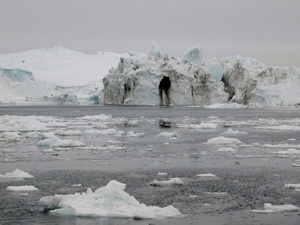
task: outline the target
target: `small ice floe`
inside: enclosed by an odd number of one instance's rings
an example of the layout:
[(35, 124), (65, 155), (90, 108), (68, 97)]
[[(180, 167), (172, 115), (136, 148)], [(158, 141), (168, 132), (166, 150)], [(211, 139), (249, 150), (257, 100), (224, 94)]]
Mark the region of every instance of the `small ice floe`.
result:
[(0, 174), (0, 178), (8, 178), (19, 179), (34, 178), (34, 176), (30, 175), (30, 174), (18, 169), (14, 170), (14, 171), (10, 173), (8, 172), (4, 174), (5, 175)]
[(300, 189), (300, 184), (286, 184), (285, 183), (284, 188), (293, 189)]
[(113, 136), (117, 137), (121, 137), (126, 133), (123, 131), (119, 131)]
[(52, 137), (47, 139), (39, 141), (37, 144), (39, 146), (45, 146), (62, 147), (80, 147), (85, 146), (85, 143), (83, 143), (79, 141), (74, 140), (66, 139), (63, 140), (57, 137)]
[(300, 154), (300, 150), (299, 150), (292, 148), (287, 149), (289, 150), (284, 150), (276, 152), (274, 153), (279, 154), (290, 154), (288, 155)]
[(271, 144), (265, 144), (261, 147), (270, 148), (293, 148), (300, 149), (300, 145), (283, 144), (279, 144), (275, 145)]
[(55, 132), (55, 135), (64, 136), (77, 136), (82, 135), (82, 132), (79, 130), (57, 130), (59, 131)]
[(278, 212), (295, 211), (299, 211), (299, 208), (296, 206), (290, 204), (280, 205), (273, 205), (269, 203), (265, 203), (264, 205), (264, 209), (262, 210), (253, 210), (250, 212), (259, 213), (273, 213)]
[(81, 187), (83, 185), (79, 184), (73, 184), (72, 187)]
[(146, 134), (144, 133), (135, 133), (132, 131), (128, 131), (126, 136), (129, 137), (134, 137), (132, 138), (138, 137), (142, 137)]
[(46, 153), (53, 153), (55, 151), (52, 149), (43, 149), (43, 152)]
[(165, 172), (158, 172), (158, 174), (156, 175), (161, 176), (167, 176), (169, 174)]
[(101, 130), (89, 129), (84, 131), (83, 134), (93, 134), (108, 135), (113, 135), (117, 133), (116, 129), (112, 128), (108, 128), (110, 129)]
[(191, 124), (189, 125), (189, 129), (215, 129), (217, 128), (217, 124), (215, 123), (206, 123), (202, 122), (201, 124)]
[(154, 181), (150, 183), (150, 185), (155, 186), (179, 186), (183, 185), (183, 181), (179, 178), (170, 178), (169, 180), (163, 181), (154, 180)]
[(148, 206), (139, 202), (132, 196), (125, 192), (126, 183), (125, 184), (112, 180), (107, 185), (96, 190), (94, 192), (89, 188), (86, 193), (78, 193), (67, 195), (58, 195), (43, 197), (40, 199), (39, 204), (51, 213), (56, 214), (72, 216), (97, 217), (105, 217), (128, 218), (144, 218), (146, 219), (155, 218), (174, 217), (182, 215), (177, 209), (171, 205), (166, 207), (161, 208), (156, 206)]
[(178, 137), (178, 136), (177, 132), (162, 132), (160, 133), (156, 136), (161, 137), (169, 138), (174, 137)]
[(189, 195), (190, 198), (196, 198), (200, 196), (197, 195)]
[(236, 150), (231, 147), (221, 147), (216, 151), (221, 152), (236, 152)]
[(288, 141), (292, 141), (292, 142), (297, 140), (294, 138), (289, 138)]
[(39, 189), (31, 185), (26, 185), (22, 186), (8, 186), (6, 189), (10, 191), (34, 191), (39, 190)]
[(51, 121), (45, 124), (47, 125), (45, 126), (50, 127), (67, 127), (68, 125), (66, 123), (62, 122), (55, 121)]
[(228, 129), (222, 134), (233, 135), (247, 134), (247, 132), (243, 132), (236, 130), (234, 130), (230, 128)]
[(11, 116), (5, 115), (7, 116), (0, 116), (0, 131), (20, 131), (18, 132), (25, 131), (45, 131), (50, 129), (46, 127), (45, 123), (40, 122), (40, 121), (42, 117), (32, 116)]
[(2, 132), (4, 133), (0, 134), (0, 141), (12, 142), (16, 142), (20, 140), (20, 133), (18, 132)]
[(224, 144), (229, 144), (227, 145), (236, 144), (242, 144), (242, 143), (239, 139), (235, 138), (229, 138), (221, 136), (213, 138), (212, 138), (208, 140), (209, 141), (202, 143), (205, 144), (217, 144), (215, 145)]
[(296, 163), (294, 163), (293, 162), (292, 167), (300, 167), (300, 164)]
[(286, 125), (281, 125), (277, 126), (258, 126), (253, 128), (261, 129), (276, 130), (292, 131), (298, 131), (300, 130), (300, 126)]
[(213, 174), (209, 173), (205, 173), (207, 174), (197, 174), (196, 177), (209, 178), (216, 178), (217, 176)]
[(228, 195), (228, 193), (226, 192), (204, 192), (205, 194), (216, 195), (220, 195), (220, 196), (224, 195)]
[(34, 132), (30, 132), (26, 133), (26, 137), (31, 138), (38, 138), (42, 136), (42, 133), (40, 132), (32, 131)]
[(205, 106), (205, 108), (212, 109), (236, 109), (245, 108), (245, 106), (237, 103), (215, 103), (217, 104), (208, 105), (210, 106)]
[(10, 149), (6, 149), (6, 148), (2, 150), (2, 153), (12, 153), (16, 152), (16, 150)]
[(81, 117), (75, 119), (85, 120), (89, 120), (97, 122), (102, 121), (103, 121), (107, 120), (112, 119), (112, 115), (99, 114), (101, 115), (87, 116), (89, 115)]

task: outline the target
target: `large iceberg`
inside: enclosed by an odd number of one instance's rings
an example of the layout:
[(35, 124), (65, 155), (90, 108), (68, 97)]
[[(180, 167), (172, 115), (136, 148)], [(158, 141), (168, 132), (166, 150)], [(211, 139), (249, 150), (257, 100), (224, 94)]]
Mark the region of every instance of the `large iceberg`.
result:
[(138, 202), (135, 198), (124, 191), (126, 186), (125, 184), (112, 180), (105, 186), (98, 189), (94, 192), (89, 188), (86, 193), (79, 193), (67, 195), (59, 195), (43, 197), (40, 199), (39, 204), (51, 213), (71, 216), (98, 217), (108, 217), (131, 218), (148, 218), (169, 217), (173, 217), (181, 215), (179, 211), (171, 205), (163, 208), (155, 206), (147, 206)]
[(199, 45), (194, 47), (184, 54), (182, 59), (170, 57), (166, 54), (162, 54), (160, 50), (159, 51), (157, 46), (151, 48), (150, 54), (146, 55), (135, 55), (128, 57), (122, 57), (117, 67), (110, 70), (108, 75), (103, 79), (104, 89), (104, 104), (144, 105), (209, 105), (217, 103), (236, 103), (244, 105), (263, 106), (299, 105), (300, 101), (300, 91), (297, 87), (299, 83), (300, 70), (294, 66), (284, 67), (271, 67), (259, 62), (255, 59), (238, 56), (219, 59), (215, 58), (203, 60), (202, 49)]

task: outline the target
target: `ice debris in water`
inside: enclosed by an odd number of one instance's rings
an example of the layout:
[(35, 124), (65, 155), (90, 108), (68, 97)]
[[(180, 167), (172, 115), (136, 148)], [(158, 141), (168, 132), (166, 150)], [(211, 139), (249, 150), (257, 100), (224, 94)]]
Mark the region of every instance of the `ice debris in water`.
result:
[(142, 137), (146, 134), (144, 133), (135, 133), (132, 131), (128, 131), (127, 133), (127, 137)]
[(155, 186), (179, 186), (183, 185), (183, 181), (179, 178), (175, 177), (177, 178), (170, 178), (169, 180), (159, 181), (155, 179), (154, 181), (150, 183), (150, 185)]
[(7, 190), (12, 191), (34, 191), (39, 190), (39, 189), (31, 185), (25, 185), (23, 186), (9, 186), (8, 185)]
[(78, 193), (67, 195), (58, 195), (43, 197), (40, 199), (39, 203), (44, 209), (51, 210), (50, 213), (72, 216), (97, 217), (108, 217), (131, 218), (148, 218), (169, 217), (173, 217), (181, 215), (178, 209), (177, 209), (171, 205), (166, 207), (161, 208), (156, 206), (147, 206), (138, 202), (135, 198), (124, 191), (127, 184), (125, 184), (112, 180), (105, 186), (98, 189), (94, 192), (89, 188), (86, 193)]
[(230, 128), (226, 130), (223, 134), (233, 135), (242, 134), (247, 134), (247, 132), (243, 132), (236, 130), (234, 130)]
[(39, 141), (37, 144), (39, 146), (46, 146), (63, 147), (80, 147), (85, 146), (85, 143), (80, 142), (80, 141), (65, 139), (63, 140), (55, 136), (54, 137), (48, 138), (44, 140)]
[(239, 140), (235, 138), (228, 138), (221, 136), (213, 138), (209, 139), (206, 143), (205, 141), (204, 144), (217, 144), (215, 145), (222, 144), (241, 144), (243, 143)]
[(162, 132), (157, 135), (159, 137), (164, 137), (169, 138), (174, 137), (178, 137), (178, 136), (177, 132)]
[(18, 132), (2, 132), (4, 133), (0, 134), (0, 141), (3, 141), (1, 140), (8, 142), (16, 142), (20, 140), (20, 133)]
[(107, 135), (113, 135), (117, 133), (116, 129), (112, 128), (110, 128), (108, 129), (103, 130), (89, 129), (84, 131), (83, 134), (92, 134)]
[(200, 177), (213, 178), (217, 177), (216, 176), (216, 175), (209, 173), (205, 174), (198, 174), (195, 176)]
[(289, 204), (281, 205), (273, 205), (269, 203), (265, 203), (264, 205), (264, 209), (262, 210), (252, 210), (252, 212), (257, 213), (273, 213), (278, 212), (295, 211), (299, 211), (299, 207)]
[(284, 187), (290, 189), (300, 189), (300, 184), (285, 184)]
[(27, 178), (31, 178), (35, 177), (31, 175), (30, 174), (18, 169), (14, 170), (14, 171), (10, 173), (8, 172), (4, 174), (5, 175), (0, 174), (0, 178), (9, 178), (20, 179)]
[(200, 124), (193, 124), (189, 125), (189, 128), (192, 129), (215, 129), (217, 128), (217, 124), (215, 123), (202, 123)]

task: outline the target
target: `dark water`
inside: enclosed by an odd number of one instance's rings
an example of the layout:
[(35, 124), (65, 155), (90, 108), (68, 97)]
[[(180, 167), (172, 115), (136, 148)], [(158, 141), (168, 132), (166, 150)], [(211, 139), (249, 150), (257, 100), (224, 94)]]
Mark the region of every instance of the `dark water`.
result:
[[(253, 224), (291, 224), (295, 225), (300, 224), (299, 212), (286, 212), (270, 214), (252, 214), (251, 209), (262, 209), (264, 202), (276, 205), (289, 204), (300, 206), (300, 193), (292, 189), (284, 189), (284, 183), (300, 183), (299, 168), (290, 166), (300, 157), (296, 155), (279, 156), (273, 152), (284, 149), (265, 149), (262, 144), (289, 144), (298, 145), (300, 141), (299, 131), (254, 129), (258, 125), (262, 125), (274, 119), (280, 125), (298, 125), (299, 109), (211, 109), (179, 107), (85, 106), (75, 107), (67, 106), (0, 107), (0, 115), (12, 115), (25, 116), (29, 115), (46, 116), (53, 116), (68, 123), (70, 129), (74, 127), (74, 118), (87, 115), (110, 114), (114, 117), (122, 117), (129, 121), (139, 119), (138, 125), (126, 128), (123, 123), (110, 124), (120, 130), (147, 133), (143, 138), (117, 138), (98, 135), (70, 137), (93, 146), (107, 146), (107, 140), (119, 141), (126, 150), (118, 150), (98, 152), (76, 148), (66, 151), (53, 150), (55, 154), (47, 154), (35, 145), (37, 140), (23, 138), (18, 143), (1, 143), (0, 149), (10, 148), (18, 151), (9, 155), (15, 162), (0, 162), (0, 173), (10, 172), (17, 168), (25, 170), (36, 177), (32, 179), (15, 181), (9, 180), (0, 180), (0, 224), (134, 224), (138, 225), (151, 224)], [(40, 197), (58, 194), (72, 194), (76, 192), (84, 192), (88, 188), (97, 189), (114, 179), (127, 184), (126, 191), (142, 203), (163, 207), (171, 204), (183, 213), (183, 217), (166, 219), (144, 220), (101, 218), (81, 218), (54, 216), (44, 211), (38, 204)], [(247, 132), (247, 135), (230, 136), (240, 140), (246, 145), (238, 148), (236, 152), (231, 153), (217, 152), (219, 146), (207, 145), (202, 143), (213, 137), (222, 136), (228, 127)], [(181, 123), (192, 123), (209, 122), (215, 118), (220, 120), (216, 129), (208, 130), (197, 130), (175, 126)], [(149, 184), (155, 179), (166, 179), (179, 176), (184, 182), (184, 186), (174, 187), (154, 187)], [(40, 190), (29, 192), (29, 196), (21, 196), (16, 192), (6, 191), (8, 185), (33, 185)], [(156, 137), (157, 134), (164, 131), (179, 133), (178, 139), (172, 140)], [(158, 121), (162, 118), (172, 121), (173, 127), (169, 129), (159, 128)], [(196, 178), (198, 173), (214, 173), (218, 178)], [(157, 172), (168, 172), (168, 177), (158, 177)], [(71, 186), (80, 183), (81, 187)], [(225, 191), (228, 194), (217, 194)], [(8, 155), (2, 155), (3, 160)]]

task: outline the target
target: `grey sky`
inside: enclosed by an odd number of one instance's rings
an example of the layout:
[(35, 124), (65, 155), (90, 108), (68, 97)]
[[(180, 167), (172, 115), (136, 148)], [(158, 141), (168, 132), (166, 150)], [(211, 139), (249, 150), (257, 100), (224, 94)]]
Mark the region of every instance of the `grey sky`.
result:
[(272, 65), (293, 65), (300, 66), (300, 0), (294, 0), (150, 0), (31, 0), (0, 0), (0, 25), (1, 29), (0, 42), (0, 54), (13, 52), (17, 52), (39, 48), (50, 48), (54, 46), (59, 46), (95, 55), (98, 51), (125, 52), (134, 51), (147, 52), (152, 41), (156, 41), (162, 50), (170, 55), (180, 57), (188, 49), (196, 44), (202, 44), (205, 57), (220, 57), (240, 54), (239, 55), (257, 58), (260, 61)]

